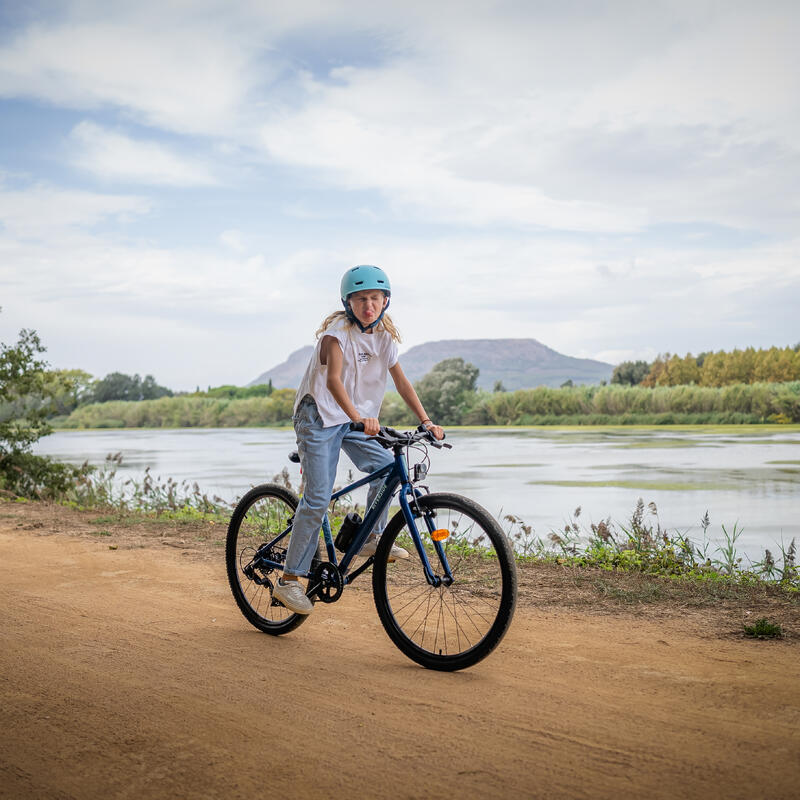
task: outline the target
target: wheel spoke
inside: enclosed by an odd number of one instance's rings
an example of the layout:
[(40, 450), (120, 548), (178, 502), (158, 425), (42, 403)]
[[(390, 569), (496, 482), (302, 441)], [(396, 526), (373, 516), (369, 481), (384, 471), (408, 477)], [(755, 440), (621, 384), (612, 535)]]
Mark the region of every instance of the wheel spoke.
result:
[(305, 620), (303, 616), (294, 614), (281, 605), (273, 605), (271, 588), (281, 571), (265, 564), (264, 559), (283, 564), (291, 535), (290, 521), (297, 506), (297, 498), (283, 487), (266, 484), (255, 488), (244, 496), (234, 511), (228, 530), (226, 546), (226, 563), (229, 581), (234, 597), (242, 613), (256, 627), (264, 632), (278, 634), (288, 632)]
[[(422, 530), (421, 535), (429, 562), (441, 581), (435, 588), (429, 584), (421, 565), (415, 557), (390, 563), (376, 561), (373, 580), (376, 603), (382, 621), (393, 640), (408, 655), (426, 666), (441, 669), (455, 669), (470, 665), (490, 652), (505, 632), (513, 612), (516, 585), (514, 565), (509, 545), (496, 522), (477, 505), (454, 495), (431, 495), (419, 501), (434, 514), (435, 528), (447, 528), (450, 534), (442, 544), (452, 581), (449, 586), (429, 534)], [(399, 514), (387, 528), (384, 537), (410, 536), (403, 518)], [(382, 542), (381, 554), (386, 557), (390, 544)]]

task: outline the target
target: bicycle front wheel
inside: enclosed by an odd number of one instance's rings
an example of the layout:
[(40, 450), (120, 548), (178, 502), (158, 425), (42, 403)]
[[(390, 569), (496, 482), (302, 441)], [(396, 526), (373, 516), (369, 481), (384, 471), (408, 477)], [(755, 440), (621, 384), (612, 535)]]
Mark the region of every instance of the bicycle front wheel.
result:
[[(298, 496), (281, 486), (273, 484), (264, 484), (255, 487), (242, 498), (233, 512), (228, 529), (226, 545), (226, 564), (228, 579), (235, 601), (247, 620), (261, 631), (275, 635), (286, 633), (300, 625), (307, 617), (292, 612), (272, 598), (272, 589), (281, 572), (264, 563), (264, 559), (280, 563), (284, 562), (291, 534), (291, 521), (298, 504)], [(274, 544), (270, 544), (285, 531), (286, 535)]]
[[(401, 511), (393, 517), (383, 534), (376, 553), (373, 571), (373, 594), (379, 617), (390, 638), (404, 654), (426, 668), (449, 671), (470, 667), (491, 653), (508, 630), (515, 609), (517, 582), (513, 551), (503, 531), (487, 511), (469, 499), (453, 494), (438, 493), (419, 498), (417, 525), (428, 560), (438, 578), (444, 578), (444, 568), (435, 549), (431, 534), (437, 531), (453, 580), (448, 586), (446, 580), (434, 587), (428, 582)], [(395, 542), (410, 551), (410, 558), (389, 562), (390, 549)]]

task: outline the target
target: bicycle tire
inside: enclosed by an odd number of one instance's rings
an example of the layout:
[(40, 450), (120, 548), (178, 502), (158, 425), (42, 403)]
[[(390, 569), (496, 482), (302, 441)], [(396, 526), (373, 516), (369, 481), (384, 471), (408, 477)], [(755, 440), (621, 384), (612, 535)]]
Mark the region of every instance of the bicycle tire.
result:
[[(501, 528), (486, 510), (473, 501), (455, 494), (437, 493), (419, 498), (418, 505), (423, 512), (435, 512), (435, 528), (447, 528), (449, 535), (442, 544), (454, 579), (452, 584), (434, 587), (427, 583), (417, 551), (403, 539), (402, 547), (411, 548), (410, 557), (389, 563), (390, 548), (404, 531), (410, 539), (403, 512), (396, 514), (386, 527), (377, 549), (373, 571), (373, 595), (379, 618), (392, 641), (409, 658), (429, 669), (452, 671), (472, 666), (494, 651), (509, 628), (516, 604), (517, 580), (513, 550)], [(443, 571), (422, 515), (418, 521), (418, 528), (433, 572), (441, 575)]]
[[(250, 578), (244, 571), (259, 547), (274, 538), (289, 525), (299, 501), (294, 493), (277, 484), (263, 484), (253, 488), (243, 496), (232, 513), (227, 532), (225, 557), (228, 580), (234, 599), (245, 618), (260, 631), (273, 635), (280, 635), (294, 630), (306, 619), (306, 615), (295, 614), (279, 604), (272, 604), (271, 586), (278, 577), (277, 570), (255, 568)], [(284, 557), (290, 533), (273, 555), (278, 559)]]

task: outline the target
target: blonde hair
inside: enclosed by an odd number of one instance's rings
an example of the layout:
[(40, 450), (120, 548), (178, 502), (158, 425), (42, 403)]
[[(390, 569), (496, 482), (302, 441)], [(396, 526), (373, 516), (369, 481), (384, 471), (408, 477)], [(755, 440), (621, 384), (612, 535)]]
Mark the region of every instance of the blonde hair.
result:
[[(348, 319), (345, 311), (341, 310), (333, 313), (326, 317), (316, 332), (316, 338), (319, 338), (330, 325), (341, 319), (345, 319), (347, 323), (350, 327), (354, 327), (356, 323), (352, 320)], [(378, 331), (385, 330), (395, 342), (400, 343), (401, 339), (400, 333), (389, 316), (385, 314), (379, 323), (376, 325), (374, 330)]]

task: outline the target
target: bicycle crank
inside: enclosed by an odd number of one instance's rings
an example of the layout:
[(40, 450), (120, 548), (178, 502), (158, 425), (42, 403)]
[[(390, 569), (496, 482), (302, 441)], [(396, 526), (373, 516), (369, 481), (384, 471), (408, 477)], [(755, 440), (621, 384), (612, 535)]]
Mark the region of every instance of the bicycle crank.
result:
[(312, 580), (315, 592), (320, 601), (327, 603), (335, 602), (342, 594), (344, 583), (343, 577), (339, 569), (335, 564), (328, 562), (322, 562), (316, 568)]

